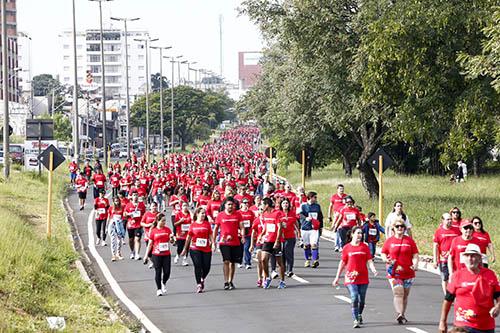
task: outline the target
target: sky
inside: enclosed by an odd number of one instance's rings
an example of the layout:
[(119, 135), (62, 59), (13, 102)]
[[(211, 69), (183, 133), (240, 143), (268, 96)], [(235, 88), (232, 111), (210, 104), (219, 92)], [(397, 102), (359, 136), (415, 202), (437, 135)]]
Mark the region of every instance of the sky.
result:
[[(239, 16), (237, 9), (241, 2), (240, 0), (114, 0), (109, 2), (103, 2), (103, 15), (104, 27), (123, 28), (123, 22), (111, 22), (110, 17), (139, 17), (141, 20), (128, 23), (128, 30), (148, 30), (152, 38), (160, 38), (156, 45), (172, 46), (172, 54), (181, 54), (189, 61), (196, 61), (198, 67), (219, 73), (219, 15), (223, 16), (223, 76), (233, 83), (238, 83), (238, 51), (260, 51), (263, 44), (258, 29), (244, 16)], [(17, 16), (18, 30), (27, 33), (32, 39), (32, 57), (33, 75), (45, 73), (56, 75), (58, 71), (58, 56), (53, 53), (58, 52), (59, 34), (65, 30), (72, 29), (72, 0), (17, 0)], [(76, 0), (76, 23), (78, 31), (99, 27), (99, 14), (98, 3), (85, 0)], [(152, 57), (152, 73), (157, 72), (159, 68), (159, 62)]]

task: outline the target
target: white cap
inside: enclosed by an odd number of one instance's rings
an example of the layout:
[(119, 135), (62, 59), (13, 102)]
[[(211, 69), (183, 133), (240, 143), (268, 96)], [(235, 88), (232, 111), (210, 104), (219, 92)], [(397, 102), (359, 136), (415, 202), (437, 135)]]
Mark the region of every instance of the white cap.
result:
[(473, 254), (482, 255), (480, 248), (477, 244), (471, 243), (469, 243), (466, 248), (464, 252), (461, 253), (464, 254), (469, 255)]

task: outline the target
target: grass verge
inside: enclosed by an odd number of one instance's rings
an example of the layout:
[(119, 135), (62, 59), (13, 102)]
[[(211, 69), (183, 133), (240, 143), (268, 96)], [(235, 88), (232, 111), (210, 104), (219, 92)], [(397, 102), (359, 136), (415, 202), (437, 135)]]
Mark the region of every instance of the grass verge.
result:
[(61, 201), (65, 193), (66, 167), (62, 165), (54, 175), (53, 204), (53, 236), (49, 242), (46, 237), (47, 181), (46, 173), (40, 178), (34, 173), (23, 172), (13, 168), (9, 181), (0, 184), (0, 267), (0, 331), (31, 332), (42, 332), (49, 331), (46, 316), (60, 316), (66, 319), (66, 331), (77, 332), (124, 332), (129, 330), (119, 322), (113, 322), (109, 317), (109, 312), (103, 308), (101, 301), (91, 290), (89, 284), (83, 281), (74, 264), (79, 255), (73, 249), (70, 238), (70, 230)]
[[(420, 251), (424, 254), (432, 254), (432, 237), (440, 222), (440, 216), (455, 206), (460, 208), (464, 217), (469, 218), (476, 215), (481, 217), (487, 230), (490, 234), (495, 247), (495, 255), (500, 261), (500, 233), (498, 216), (500, 216), (500, 177), (496, 175), (487, 175), (479, 177), (470, 177), (466, 183), (456, 184), (450, 184), (447, 177), (423, 175), (398, 175), (389, 170), (384, 173), (384, 213), (386, 217), (395, 201), (399, 200), (403, 202), (405, 211), (413, 225), (413, 233)], [(358, 173), (354, 172), (352, 178), (346, 178), (340, 165), (333, 164), (321, 170), (314, 170), (311, 179), (306, 179), (306, 190), (314, 190), (318, 192), (318, 197), (323, 210), (326, 216), (330, 197), (336, 190), (336, 185), (340, 183), (344, 184), (346, 193), (351, 194), (362, 208), (364, 213), (371, 211), (378, 215), (378, 202), (369, 199), (361, 184)], [(301, 170), (299, 164), (294, 164), (285, 169), (278, 170), (279, 175), (285, 177), (295, 186), (300, 185), (301, 181)], [(500, 273), (500, 264), (492, 264), (493, 270)]]

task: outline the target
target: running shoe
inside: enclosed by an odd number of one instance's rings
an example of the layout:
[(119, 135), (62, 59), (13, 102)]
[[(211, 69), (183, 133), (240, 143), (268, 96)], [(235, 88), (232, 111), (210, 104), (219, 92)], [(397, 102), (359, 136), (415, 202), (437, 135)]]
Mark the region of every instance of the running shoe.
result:
[(187, 258), (183, 258), (182, 262), (182, 266), (188, 266), (189, 265), (187, 261)]
[(229, 282), (229, 290), (234, 290), (235, 288), (234, 284), (231, 282)]
[(166, 294), (167, 292), (166, 284), (164, 283), (162, 283), (162, 289), (161, 287), (162, 294)]
[(246, 265), (245, 268), (246, 269), (248, 270), (251, 269), (251, 265)]
[(205, 284), (204, 283), (205, 281), (202, 277), (201, 281), (200, 285), (201, 285), (202, 290), (204, 290)]
[(286, 284), (285, 281), (280, 281), (278, 286), (277, 289), (284, 289), (286, 288)]
[(229, 290), (229, 284), (230, 283), (226, 282), (224, 284), (224, 290)]
[(201, 284), (198, 284), (197, 286), (196, 293), (202, 293), (203, 289)]
[(161, 289), (158, 289), (156, 295), (158, 296), (162, 296), (163, 294)]
[(261, 279), (257, 280), (257, 284), (256, 282), (257, 286), (257, 287), (261, 288), (262, 286), (262, 280)]
[(139, 261), (140, 260), (142, 259), (140, 255), (136, 255), (138, 256), (135, 256), (135, 260)]
[(317, 260), (313, 262), (311, 267), (313, 268), (317, 268), (319, 265), (319, 260), (318, 262)]
[(363, 315), (359, 314), (357, 319), (359, 323), (359, 324), (363, 324), (363, 321), (362, 316)]
[(84, 206), (80, 206), (80, 211), (84, 210)]
[(264, 283), (263, 288), (265, 289), (269, 289), (272, 281), (271, 278), (267, 278)]
[(334, 252), (339, 252), (339, 247), (336, 246), (334, 249)]
[(176, 255), (174, 259), (174, 264), (177, 264), (179, 260), (179, 255)]
[(244, 266), (241, 264), (237, 264), (238, 269), (239, 268), (242, 268)]
[(288, 271), (286, 275), (288, 276), (286, 277), (291, 277), (295, 274), (291, 271), (289, 273)]
[(111, 259), (112, 262), (116, 261), (116, 257), (113, 255)]
[(152, 264), (151, 262), (148, 266), (149, 269), (152, 269), (154, 266), (153, 262)]
[(98, 238), (97, 237), (95, 245), (97, 246), (101, 244), (101, 240)]
[(272, 271), (271, 275), (271, 279), (276, 279), (278, 277), (278, 273), (276, 271)]
[(397, 323), (399, 324), (403, 324), (403, 322), (404, 316), (402, 314), (398, 314), (397, 318), (396, 319)]
[(107, 243), (103, 240), (101, 243), (101, 246), (105, 247), (106, 245), (107, 247)]
[(134, 252), (133, 251), (130, 255), (130, 259), (133, 260), (134, 260), (135, 256)]
[(361, 327), (359, 322), (357, 321), (359, 320), (354, 320), (353, 324), (353, 328), (360, 328)]
[(117, 257), (118, 260), (123, 260), (123, 256), (120, 254), (118, 254)]
[(144, 266), (145, 265), (148, 264), (149, 258), (147, 257), (145, 257), (143, 261)]
[(307, 267), (305, 268), (310, 267), (310, 260), (306, 260), (304, 264), (304, 267)]

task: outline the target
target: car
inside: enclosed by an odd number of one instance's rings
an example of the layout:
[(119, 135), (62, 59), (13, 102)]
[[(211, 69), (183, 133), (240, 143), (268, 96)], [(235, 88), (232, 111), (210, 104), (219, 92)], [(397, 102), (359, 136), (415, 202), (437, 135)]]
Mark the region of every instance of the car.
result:
[(3, 164), (4, 162), (4, 154), (3, 150), (1, 151), (0, 152), (0, 164)]
[(119, 152), (119, 153), (118, 157), (121, 158), (126, 158), (128, 157), (127, 150), (122, 148)]
[(13, 163), (22, 164), (24, 163), (24, 148), (22, 144), (10, 144), (9, 147), (10, 156)]

